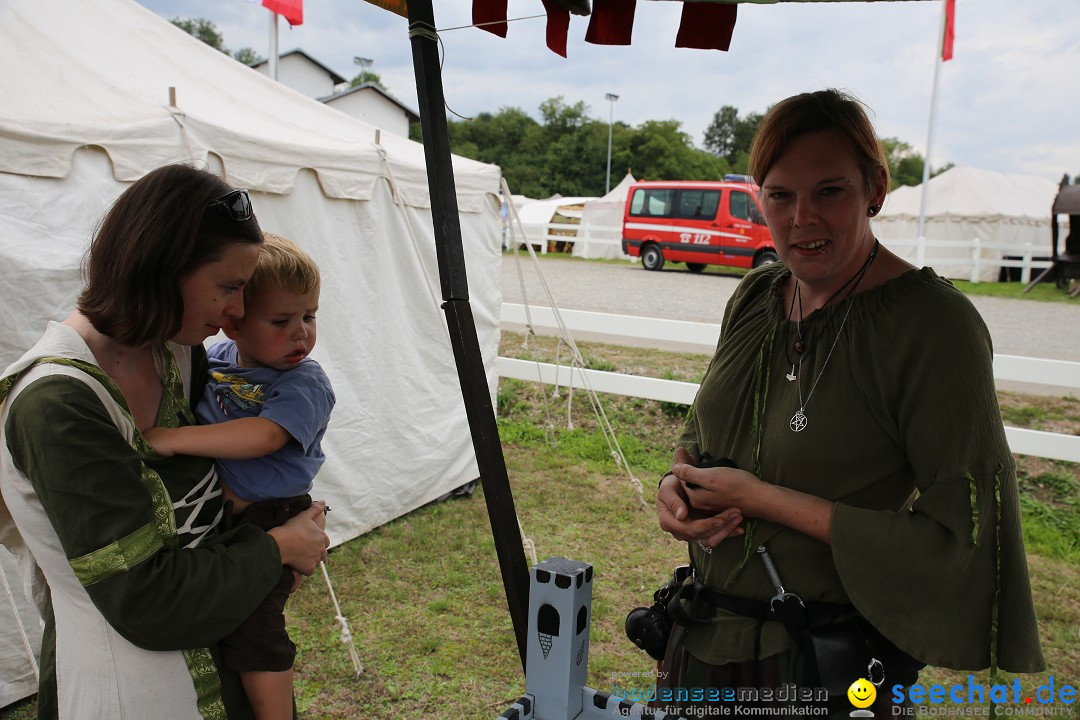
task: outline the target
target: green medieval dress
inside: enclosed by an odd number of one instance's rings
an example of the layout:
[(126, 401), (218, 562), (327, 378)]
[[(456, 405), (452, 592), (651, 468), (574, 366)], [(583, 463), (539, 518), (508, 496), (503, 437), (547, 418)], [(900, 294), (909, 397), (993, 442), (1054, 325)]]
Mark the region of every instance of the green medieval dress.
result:
[[(44, 615), (56, 618), (46, 629), (38, 704), (40, 717), (105, 718), (250, 718), (252, 713), (236, 675), (219, 669), (216, 643), (248, 616), (281, 575), (280, 555), (273, 539), (249, 525), (218, 536), (216, 526), (221, 514), (220, 489), (212, 460), (185, 456), (163, 458), (155, 454), (135, 428), (119, 390), (99, 368), (81, 337), (71, 327), (52, 322), (41, 342), (3, 375), (18, 382), (0, 382), (0, 395), (7, 395), (0, 416), (0, 539), (25, 561), (37, 563), (48, 587), (36, 597)], [(169, 427), (191, 424), (192, 378), (199, 389), (207, 367), (204, 352), (168, 343), (155, 354), (165, 390), (156, 424)]]
[[(806, 600), (850, 604), (898, 648), (924, 663), (958, 669), (997, 667), (1013, 672), (1035, 672), (1043, 667), (1023, 545), (1014, 462), (1005, 437), (995, 393), (989, 332), (968, 299), (931, 269), (913, 270), (863, 293), (848, 299), (814, 312), (800, 323), (805, 352), (794, 352), (797, 324), (789, 321), (780, 288), (791, 272), (780, 262), (747, 274), (726, 307), (720, 340), (678, 444), (694, 456), (728, 457), (765, 481), (834, 501), (830, 545), (776, 524), (748, 520), (745, 537), (726, 539), (710, 554), (691, 543), (690, 555), (708, 587), (725, 594), (766, 601), (776, 593), (753, 549), (766, 544), (786, 587)], [(720, 610), (712, 622), (686, 630), (683, 649), (699, 664), (741, 663), (762, 657), (798, 654), (781, 622), (765, 622), (758, 639), (756, 620)], [(800, 383), (807, 426), (795, 433), (791, 423), (800, 406)]]

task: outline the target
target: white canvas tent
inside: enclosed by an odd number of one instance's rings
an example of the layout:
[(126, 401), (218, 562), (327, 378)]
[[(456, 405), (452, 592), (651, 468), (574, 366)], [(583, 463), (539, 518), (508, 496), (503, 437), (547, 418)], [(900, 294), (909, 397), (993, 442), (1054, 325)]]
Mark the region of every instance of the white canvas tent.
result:
[[(0, 365), (6, 366), (39, 336), (48, 320), (65, 317), (80, 286), (78, 265), (94, 225), (110, 202), (131, 182), (164, 162), (192, 161), (223, 173), (232, 184), (251, 189), (255, 211), (264, 229), (287, 235), (309, 251), (323, 269), (319, 343), (314, 353), (334, 383), (338, 403), (323, 445), (328, 459), (315, 484), (334, 509), (328, 531), (335, 545), (391, 520), (478, 476), (447, 331), (437, 296), (439, 285), (423, 152), (419, 144), (377, 131), (371, 126), (288, 89), (198, 41), (130, 0), (3, 0), (0, 9), (0, 203), (0, 296), (3, 300), (4, 333), (0, 333)], [(499, 168), (455, 157), (454, 166), (471, 301), (490, 386), (494, 390), (500, 301)], [(34, 691), (34, 676), (6, 598), (0, 595), (0, 708)], [(0, 548), (0, 564), (13, 584), (11, 596), (22, 602), (9, 554)], [(36, 648), (39, 624), (23, 602), (21, 616)]]
[[(985, 244), (1008, 246), (1009, 250), (981, 249), (981, 257), (991, 260), (980, 271), (981, 281), (996, 281), (1000, 267), (992, 262), (1006, 255), (1023, 255), (1027, 242), (1039, 256), (1048, 248), (1050, 235), (1050, 210), (1057, 191), (1056, 183), (1037, 176), (1004, 173), (969, 167), (956, 166), (928, 180), (928, 203), (924, 234), (928, 241), (971, 241), (977, 238)], [(922, 185), (916, 187), (902, 186), (888, 194), (881, 213), (872, 223), (878, 238), (911, 262), (916, 261), (918, 227), (922, 190)], [(934, 258), (956, 258), (970, 255), (970, 250), (929, 245), (925, 251), (925, 265), (934, 266)], [(946, 277), (967, 279), (971, 274), (971, 265), (951, 265), (939, 267), (939, 273)]]
[[(591, 197), (559, 197), (540, 200), (525, 199), (520, 205), (515, 202), (515, 207), (527, 240), (533, 245), (546, 249), (546, 244), (553, 231), (547, 226), (555, 224), (566, 224), (565, 232), (570, 235), (576, 234), (577, 226), (581, 219), (582, 207), (587, 201), (595, 199)], [(515, 224), (511, 229), (516, 233), (518, 229)], [(572, 241), (573, 236), (566, 239)]]
[(621, 250), (622, 228), (626, 199), (631, 185), (637, 180), (628, 172), (622, 180), (604, 196), (586, 203), (578, 230), (578, 236), (573, 249), (573, 256), (588, 258), (629, 258)]

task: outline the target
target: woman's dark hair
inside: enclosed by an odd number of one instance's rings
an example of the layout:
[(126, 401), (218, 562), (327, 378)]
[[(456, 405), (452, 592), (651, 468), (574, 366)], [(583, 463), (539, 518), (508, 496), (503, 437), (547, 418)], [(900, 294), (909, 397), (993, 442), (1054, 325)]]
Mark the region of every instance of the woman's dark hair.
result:
[(800, 94), (785, 99), (768, 110), (752, 143), (749, 159), (749, 171), (758, 185), (762, 184), (768, 172), (794, 139), (806, 133), (831, 130), (837, 132), (848, 142), (861, 170), (867, 192), (872, 195), (881, 169), (885, 172), (885, 187), (889, 187), (889, 167), (886, 155), (862, 103), (847, 93), (834, 89)]
[(261, 244), (263, 235), (254, 216), (240, 222), (231, 218), (228, 213), (208, 206), (233, 190), (224, 180), (209, 172), (184, 164), (172, 164), (155, 169), (131, 185), (115, 202), (97, 228), (83, 263), (85, 286), (78, 299), (77, 307), (99, 332), (122, 344), (136, 346), (168, 339), (179, 331), (184, 310), (180, 282), (202, 266), (221, 258), (227, 246), (237, 243)]

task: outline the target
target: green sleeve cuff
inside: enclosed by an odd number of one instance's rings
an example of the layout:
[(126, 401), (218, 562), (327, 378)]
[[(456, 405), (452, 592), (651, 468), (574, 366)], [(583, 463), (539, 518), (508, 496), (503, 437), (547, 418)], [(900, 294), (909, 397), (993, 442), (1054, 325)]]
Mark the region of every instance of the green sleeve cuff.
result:
[(126, 536), (95, 551), (70, 560), (70, 564), (81, 584), (86, 587), (128, 570), (165, 547), (153, 524), (147, 524)]

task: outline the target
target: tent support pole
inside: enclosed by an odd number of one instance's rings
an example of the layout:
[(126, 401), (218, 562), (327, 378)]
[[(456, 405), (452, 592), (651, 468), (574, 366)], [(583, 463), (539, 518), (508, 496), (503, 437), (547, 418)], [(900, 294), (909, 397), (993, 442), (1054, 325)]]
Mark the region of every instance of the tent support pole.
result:
[(410, 36), (417, 87), (438, 263), (445, 313), (500, 567), (523, 670), (525, 666), (528, 617), (529, 575), (512, 495), (470, 303), (448, 133), (433, 11), (431, 0), (410, 0), (408, 4)]

